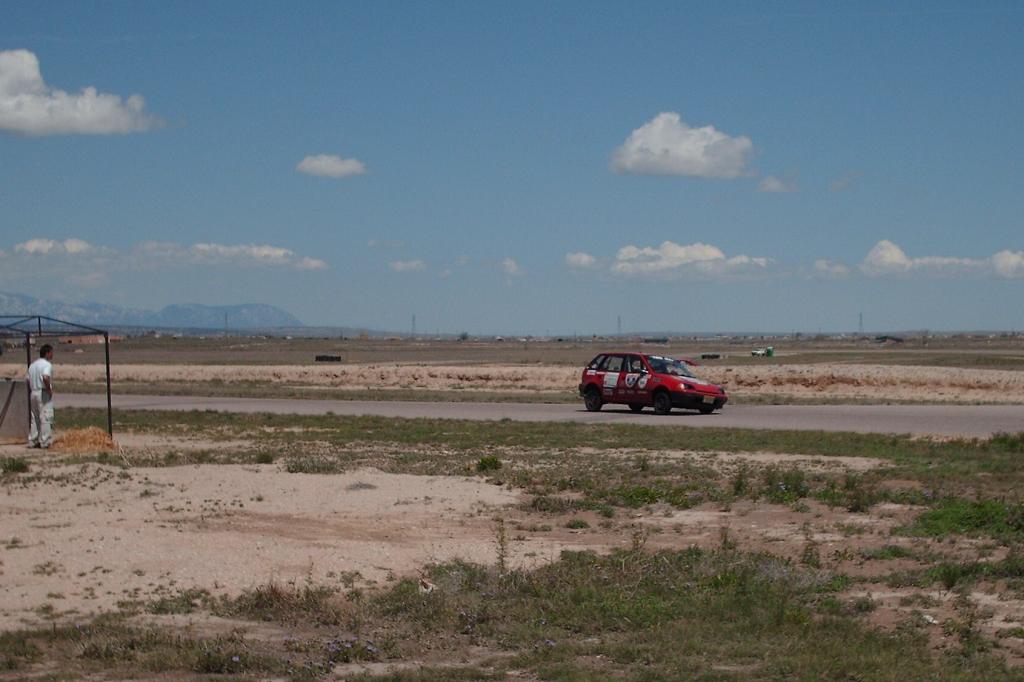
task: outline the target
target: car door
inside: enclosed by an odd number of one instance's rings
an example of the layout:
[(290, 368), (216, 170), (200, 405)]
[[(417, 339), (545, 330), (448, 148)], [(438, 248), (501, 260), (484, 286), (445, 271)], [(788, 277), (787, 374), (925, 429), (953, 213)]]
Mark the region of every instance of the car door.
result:
[(649, 403), (646, 389), (647, 379), (647, 370), (641, 357), (635, 354), (628, 354), (624, 358), (622, 377), (618, 385), (616, 400), (625, 403), (640, 403), (645, 404)]
[(602, 396), (606, 402), (616, 401), (623, 374), (624, 356), (617, 354), (610, 354), (606, 360), (603, 368), (604, 372), (602, 382)]

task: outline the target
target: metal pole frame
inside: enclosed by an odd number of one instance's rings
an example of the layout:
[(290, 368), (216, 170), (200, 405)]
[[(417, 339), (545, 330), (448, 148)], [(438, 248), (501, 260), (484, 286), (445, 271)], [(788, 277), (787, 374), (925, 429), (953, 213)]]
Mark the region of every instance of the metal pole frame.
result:
[(109, 334), (104, 332), (105, 361), (106, 367), (106, 387), (107, 409), (107, 425), (108, 435), (113, 439), (112, 414), (111, 379), (110, 370), (110, 351)]
[[(31, 394), (31, 386), (28, 380), (26, 382), (26, 389), (27, 411), (29, 423), (29, 433), (31, 433), (32, 423)], [(31, 350), (31, 332), (25, 332), (26, 363), (27, 363), (26, 367), (30, 367), (32, 363)]]
[[(112, 394), (110, 363), (110, 335), (108, 331), (45, 316), (0, 315), (0, 340), (13, 337), (24, 335), (26, 358), (26, 366), (30, 367), (32, 363), (32, 338), (53, 338), (95, 335), (102, 335), (104, 344), (107, 409), (107, 434), (113, 437)], [(26, 398), (31, 429), (31, 388), (26, 382)], [(44, 321), (66, 326), (72, 329), (44, 329)]]

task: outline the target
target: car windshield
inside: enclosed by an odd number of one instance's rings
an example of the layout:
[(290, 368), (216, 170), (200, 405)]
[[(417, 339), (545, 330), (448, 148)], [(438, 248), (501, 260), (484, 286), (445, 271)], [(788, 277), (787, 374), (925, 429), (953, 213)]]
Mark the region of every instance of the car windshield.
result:
[(648, 359), (652, 369), (655, 373), (667, 374), (686, 377), (695, 378), (695, 376), (689, 369), (686, 363), (676, 359), (667, 357), (649, 356)]

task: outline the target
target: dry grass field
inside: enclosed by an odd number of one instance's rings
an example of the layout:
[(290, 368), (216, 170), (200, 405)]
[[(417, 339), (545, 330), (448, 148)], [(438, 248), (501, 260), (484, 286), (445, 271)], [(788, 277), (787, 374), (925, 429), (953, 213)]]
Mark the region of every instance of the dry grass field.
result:
[[(618, 347), (692, 358), (716, 352), (721, 358), (699, 361), (698, 374), (726, 386), (734, 402), (841, 402), (1024, 403), (1024, 339), (1010, 338), (910, 340), (898, 347), (882, 346), (866, 341), (779, 341), (773, 358), (753, 358), (748, 352), (760, 340), (713, 340), (659, 345), (588, 340), (556, 342), (510, 341), (505, 342), (299, 339), (129, 339), (112, 347), (112, 375), (115, 391), (125, 393), (348, 398), (563, 402), (575, 400), (580, 368), (599, 351)], [(57, 348), (58, 381), (65, 392), (101, 390), (104, 378), (101, 347)], [(22, 361), (9, 355), (0, 367), (0, 377), (15, 377), (24, 372)], [(316, 363), (318, 353), (341, 356), (341, 363)]]
[[(116, 445), (34, 451), (0, 445), (0, 679), (35, 679), (738, 680), (1024, 679), (1024, 438), (1007, 434), (987, 440), (936, 440), (893, 436), (701, 428), (280, 415), (119, 411), (115, 416)], [(222, 349), (212, 342), (160, 339), (114, 347), (117, 386), (205, 391), (235, 385), (258, 391), (429, 391), (432, 395), (523, 396), (546, 400), (573, 391), (579, 365), (599, 350), (591, 344), (428, 345), (349, 342), (235, 340), (240, 348)], [(1000, 347), (889, 349), (777, 345), (779, 357), (755, 360), (733, 348), (700, 370), (750, 399), (783, 393), (794, 400), (858, 400), (880, 391), (893, 400), (1024, 401), (1018, 349), (1008, 340)], [(56, 362), (58, 385), (86, 386), (97, 379), (95, 348), (77, 354), (61, 347)], [(98, 410), (59, 410), (58, 433), (102, 422)], [(315, 365), (313, 352), (349, 353), (345, 364)], [(691, 356), (702, 350), (696, 346), (660, 351)]]

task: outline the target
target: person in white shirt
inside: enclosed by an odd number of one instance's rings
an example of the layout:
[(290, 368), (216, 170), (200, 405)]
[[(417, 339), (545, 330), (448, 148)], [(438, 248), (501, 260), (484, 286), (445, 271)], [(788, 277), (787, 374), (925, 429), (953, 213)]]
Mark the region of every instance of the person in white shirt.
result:
[(30, 392), (30, 405), (31, 415), (30, 420), (29, 447), (46, 449), (50, 446), (52, 439), (52, 428), (54, 412), (53, 407), (52, 368), (53, 349), (51, 345), (45, 343), (40, 349), (39, 358), (31, 364), (28, 370), (28, 381)]

